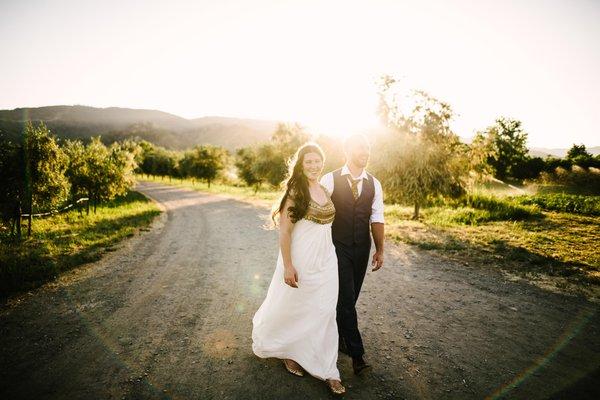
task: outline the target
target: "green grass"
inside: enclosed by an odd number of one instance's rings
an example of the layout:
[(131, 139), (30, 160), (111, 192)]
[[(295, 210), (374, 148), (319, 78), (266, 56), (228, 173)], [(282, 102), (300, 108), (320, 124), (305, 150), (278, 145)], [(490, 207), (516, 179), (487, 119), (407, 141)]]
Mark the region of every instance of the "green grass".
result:
[(529, 196), (518, 196), (513, 199), (522, 205), (535, 205), (546, 211), (553, 211), (595, 216), (600, 216), (600, 196), (590, 196), (561, 193), (544, 194)]
[(386, 207), (385, 212), (387, 236), (393, 240), (413, 245), (426, 250), (436, 250), (445, 255), (462, 262), (496, 266), (510, 269), (523, 275), (529, 274), (567, 277), (573, 283), (600, 286), (600, 254), (597, 250), (597, 245), (600, 241), (600, 218), (569, 213), (549, 212), (540, 212), (541, 216), (519, 220), (485, 220), (480, 214), (487, 215), (487, 211), (467, 208), (435, 207), (425, 208), (419, 221), (409, 220), (413, 208), (394, 205)]
[(98, 205), (96, 213), (79, 215), (78, 211), (74, 210), (44, 218), (34, 218), (31, 237), (26, 237), (27, 227), (25, 222), (23, 226), (23, 239), (21, 243), (10, 242), (5, 236), (0, 237), (0, 298), (15, 292), (34, 288), (57, 277), (60, 273), (85, 263), (98, 260), (103, 252), (122, 239), (134, 235), (136, 230), (148, 226), (160, 212), (158, 206), (139, 193), (132, 191), (126, 195), (107, 203)]

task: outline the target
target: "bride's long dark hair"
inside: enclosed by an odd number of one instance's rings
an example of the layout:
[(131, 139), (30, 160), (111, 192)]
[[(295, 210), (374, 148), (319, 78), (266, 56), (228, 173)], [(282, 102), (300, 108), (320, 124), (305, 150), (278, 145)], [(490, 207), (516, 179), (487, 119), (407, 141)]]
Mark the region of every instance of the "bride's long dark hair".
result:
[(289, 197), (294, 201), (294, 205), (288, 208), (288, 212), (291, 220), (294, 223), (301, 219), (306, 215), (310, 199), (310, 195), (307, 177), (303, 174), (303, 164), (304, 158), (307, 153), (315, 153), (319, 155), (324, 163), (325, 159), (324, 154), (319, 144), (312, 142), (307, 142), (298, 149), (295, 154), (288, 162), (288, 172), (287, 177), (283, 184), (285, 191), (280, 200), (279, 205), (276, 209), (271, 212), (271, 218), (276, 226), (276, 216), (282, 214), (286, 201)]

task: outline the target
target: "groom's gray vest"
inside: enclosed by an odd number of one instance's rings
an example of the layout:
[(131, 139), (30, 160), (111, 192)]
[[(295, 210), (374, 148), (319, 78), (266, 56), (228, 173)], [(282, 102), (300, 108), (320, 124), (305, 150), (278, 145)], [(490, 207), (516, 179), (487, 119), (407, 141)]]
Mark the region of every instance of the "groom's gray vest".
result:
[(334, 220), (332, 224), (332, 239), (337, 242), (350, 246), (357, 245), (370, 245), (370, 223), (369, 225), (372, 209), (372, 204), (375, 192), (374, 181), (373, 176), (367, 173), (369, 179), (363, 179), (361, 194), (355, 202), (347, 176), (341, 176), (341, 168), (333, 171), (334, 185), (334, 189), (331, 198), (334, 204), (336, 212)]

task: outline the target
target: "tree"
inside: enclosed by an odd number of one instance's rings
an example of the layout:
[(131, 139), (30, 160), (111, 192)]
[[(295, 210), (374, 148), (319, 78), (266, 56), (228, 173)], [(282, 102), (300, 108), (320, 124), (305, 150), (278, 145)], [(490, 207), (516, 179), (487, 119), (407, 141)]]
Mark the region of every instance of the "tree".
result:
[(129, 139), (125, 139), (125, 140), (118, 142), (120, 148), (132, 154), (135, 164), (134, 172), (141, 172), (140, 167), (143, 161), (144, 153), (144, 149), (139, 141)]
[(29, 214), (28, 235), (31, 235), (32, 221), (32, 214), (36, 211), (41, 210), (45, 211), (58, 205), (66, 199), (69, 188), (69, 183), (64, 174), (67, 167), (67, 158), (50, 131), (44, 123), (40, 122), (37, 127), (28, 121), (25, 128), (23, 147), (23, 161), (25, 184), (25, 193), (24, 202)]
[(91, 204), (95, 213), (100, 202), (109, 201), (118, 196), (125, 195), (134, 183), (134, 171), (136, 167), (135, 154), (127, 149), (128, 145), (116, 142), (107, 147), (102, 143), (100, 136), (95, 137), (85, 146), (79, 141), (68, 141), (65, 147), (65, 151), (69, 156), (69, 163), (66, 173), (73, 185), (71, 197), (84, 193), (89, 198), (87, 212), (89, 214)]
[(393, 138), (389, 138), (378, 145), (374, 168), (384, 186), (387, 199), (393, 202), (411, 203), (414, 207), (413, 219), (418, 219), (422, 205), (429, 199), (439, 196), (457, 197), (464, 193), (464, 178), (466, 171), (465, 164), (442, 144), (430, 142), (418, 137), (409, 136), (409, 134), (396, 134)]
[(237, 150), (236, 154), (235, 165), (237, 169), (239, 177), (244, 181), (247, 186), (254, 186), (256, 193), (262, 182), (262, 180), (255, 171), (254, 168), (257, 162), (257, 154), (255, 148), (250, 147), (246, 147)]
[(136, 165), (135, 158), (135, 154), (124, 148), (121, 143), (115, 142), (109, 147), (105, 167), (106, 174), (105, 179), (106, 185), (100, 189), (99, 196), (100, 200), (105, 201), (111, 200), (118, 196), (124, 195), (134, 185), (134, 172)]
[(469, 146), (469, 153), (468, 157), (469, 165), (469, 170), (473, 176), (475, 182), (479, 182), (484, 181), (493, 175), (493, 167), (489, 164), (488, 160), (495, 155), (495, 148), (493, 138), (489, 135), (485, 135), (478, 131)]
[(259, 184), (266, 181), (272, 186), (276, 187), (285, 179), (288, 169), (288, 162), (299, 147), (307, 141), (310, 137), (299, 124), (279, 124), (276, 130), (271, 137), (271, 142), (255, 147), (242, 149), (242, 155), (238, 153), (238, 157), (236, 165), (238, 169), (238, 174), (248, 183), (247, 178), (255, 184)]
[(190, 151), (186, 152), (182, 161), (182, 165), (185, 175), (194, 178), (206, 180), (209, 188), (212, 181), (217, 177), (218, 173), (224, 169), (226, 164), (228, 155), (225, 149), (221, 147), (209, 145), (197, 145)]
[(574, 144), (573, 145), (568, 151), (567, 155), (567, 159), (573, 160), (579, 157), (583, 157), (588, 158), (593, 156), (591, 154), (587, 152), (586, 146), (583, 144), (578, 145)]
[(86, 152), (86, 148), (80, 140), (71, 140), (67, 139), (63, 148), (68, 160), (65, 174), (71, 184), (70, 196), (72, 201), (76, 201), (77, 197), (87, 195), (87, 189), (90, 185), (89, 175), (90, 177), (89, 165)]
[(588, 168), (598, 164), (594, 162), (593, 155), (587, 151), (585, 144), (578, 145), (574, 144), (569, 150), (567, 154), (566, 159), (572, 162), (572, 164), (577, 165), (581, 167)]
[(9, 225), (11, 235), (21, 239), (21, 210), (23, 206), (25, 194), (25, 170), (23, 167), (23, 143), (12, 139), (4, 131), (0, 131), (0, 188), (0, 212), (3, 223)]
[(388, 134), (380, 137), (375, 147), (374, 170), (379, 176), (385, 188), (388, 200), (409, 202), (414, 205), (413, 219), (418, 219), (421, 207), (427, 199), (439, 196), (455, 197), (464, 194), (468, 169), (466, 158), (467, 147), (460, 143), (458, 136), (451, 131), (449, 123), (454, 114), (449, 105), (436, 99), (422, 91), (411, 91), (407, 96), (398, 92), (397, 81), (389, 76), (383, 76), (379, 93), (380, 101), (380, 114), (383, 121), (392, 131)]
[(287, 165), (287, 161), (290, 157), (286, 158), (283, 152), (279, 150), (275, 144), (271, 143), (260, 145), (256, 150), (256, 158), (253, 169), (254, 174), (260, 179), (268, 182), (271, 186), (276, 187), (285, 179), (288, 170)]
[(517, 164), (513, 167), (513, 176), (518, 179), (522, 180), (529, 179), (529, 180), (537, 178), (540, 174), (540, 173), (546, 169), (546, 162), (540, 157), (527, 157), (524, 161)]
[(515, 171), (519, 165), (527, 161), (529, 157), (526, 145), (527, 137), (527, 133), (522, 129), (522, 125), (520, 121), (503, 117), (497, 118), (495, 124), (488, 127), (481, 134), (488, 137), (493, 144), (494, 151), (488, 158), (488, 162), (494, 170), (495, 177), (503, 181), (510, 177), (516, 178)]

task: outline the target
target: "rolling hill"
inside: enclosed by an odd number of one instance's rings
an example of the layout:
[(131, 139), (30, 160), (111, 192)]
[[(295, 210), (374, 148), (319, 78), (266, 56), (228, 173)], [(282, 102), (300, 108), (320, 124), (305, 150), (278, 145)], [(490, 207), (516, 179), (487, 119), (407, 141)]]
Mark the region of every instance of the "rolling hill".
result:
[[(231, 151), (254, 143), (268, 141), (276, 129), (278, 121), (209, 116), (195, 119), (186, 119), (173, 114), (157, 110), (122, 108), (116, 107), (100, 108), (78, 105), (71, 106), (61, 105), (31, 108), (18, 108), (11, 110), (0, 110), (0, 130), (12, 138), (17, 138), (21, 135), (25, 121), (44, 121), (59, 138), (77, 138), (87, 141), (91, 136), (101, 135), (103, 141), (107, 143), (127, 138), (139, 137), (166, 148), (180, 150), (189, 148), (197, 144), (207, 143), (222, 146)], [(563, 158), (569, 149), (555, 148), (531, 148), (530, 155), (544, 157), (551, 155)], [(600, 145), (586, 149), (593, 154), (600, 154)], [(469, 143), (471, 138), (461, 138), (464, 142)]]
[(156, 110), (134, 109), (113, 107), (99, 108), (78, 105), (74, 106), (52, 106), (32, 108), (19, 108), (12, 110), (0, 110), (0, 129), (14, 139), (21, 135), (25, 121), (43, 121), (58, 137), (87, 140), (92, 136), (101, 135), (103, 141), (107, 143), (126, 138), (139, 137), (170, 149), (186, 149), (198, 144), (208, 143), (222, 146), (231, 150), (261, 141), (267, 141), (275, 130), (278, 122), (261, 120), (221, 117), (206, 117), (194, 119), (187, 119), (168, 113)]

